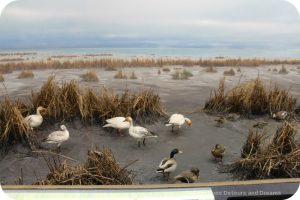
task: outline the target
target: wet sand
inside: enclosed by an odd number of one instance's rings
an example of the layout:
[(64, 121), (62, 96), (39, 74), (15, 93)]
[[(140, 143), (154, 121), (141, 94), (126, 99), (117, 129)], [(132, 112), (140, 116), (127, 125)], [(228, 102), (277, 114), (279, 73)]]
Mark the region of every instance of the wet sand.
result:
[[(138, 91), (145, 87), (152, 88), (159, 93), (164, 107), (169, 114), (177, 112), (185, 114), (194, 122), (191, 127), (185, 126), (177, 133), (171, 133), (170, 128), (164, 126), (164, 119), (153, 124), (138, 124), (148, 128), (160, 137), (148, 140), (145, 147), (138, 148), (136, 141), (127, 134), (121, 137), (106, 131), (96, 124), (92, 126), (85, 127), (79, 122), (66, 124), (70, 132), (70, 139), (61, 146), (61, 154), (68, 156), (81, 162), (85, 162), (87, 150), (92, 147), (101, 147), (106, 146), (110, 148), (119, 162), (124, 165), (136, 159), (140, 160), (129, 167), (136, 175), (136, 183), (166, 183), (160, 174), (156, 174), (155, 171), (161, 159), (169, 156), (170, 151), (174, 148), (178, 148), (184, 151), (184, 154), (177, 155), (178, 167), (174, 175), (192, 167), (197, 167), (201, 170), (199, 182), (221, 181), (232, 180), (231, 175), (219, 173), (216, 168), (220, 165), (211, 158), (210, 150), (213, 145), (219, 143), (227, 147), (227, 152), (223, 163), (229, 163), (239, 156), (241, 148), (246, 138), (248, 130), (257, 120), (265, 120), (269, 122), (268, 129), (275, 130), (281, 124), (268, 118), (268, 116), (252, 119), (244, 119), (226, 124), (223, 128), (216, 127), (214, 122), (215, 116), (199, 113), (187, 114), (204, 105), (205, 101), (209, 98), (211, 90), (217, 86), (227, 67), (217, 68), (219, 73), (204, 73), (204, 68), (195, 66), (186, 68), (195, 75), (188, 80), (172, 80), (171, 74), (176, 68), (171, 66), (171, 72), (162, 72), (161, 76), (157, 74), (158, 68), (126, 68), (122, 69), (129, 75), (133, 70), (139, 79), (135, 80), (121, 80), (113, 79), (115, 71), (105, 71), (101, 69), (96, 70), (100, 80), (98, 83), (90, 83), (82, 82), (79, 76), (86, 70), (34, 70), (34, 79), (17, 79), (19, 71), (4, 75), (5, 79), (4, 85), (1, 84), (1, 95), (6, 94), (15, 97), (29, 98), (32, 89), (37, 91), (49, 75), (55, 73), (57, 81), (77, 79), (83, 87), (106, 87), (112, 89), (116, 92), (121, 92), (127, 88), (131, 90)], [(38, 178), (44, 178), (49, 171), (43, 157), (34, 157), (29, 154), (30, 150), (19, 144), (13, 147), (6, 155), (1, 158), (0, 173), (1, 184), (14, 184), (15, 179), (20, 176), (22, 167), (24, 178), (24, 184), (30, 184), (36, 180), (35, 174)], [(256, 78), (257, 74), (267, 83), (275, 83), (280, 87), (288, 90), (300, 101), (300, 74), (296, 66), (287, 66), (291, 71), (286, 75), (268, 71), (269, 68), (280, 68), (280, 66), (266, 66), (262, 67), (241, 68), (242, 72), (237, 72), (235, 76), (226, 77), (226, 84), (227, 88), (236, 84), (240, 81), (246, 81)], [(51, 126), (43, 126), (38, 132), (40, 138), (44, 137), (52, 131), (58, 129), (59, 124)], [(76, 165), (73, 161), (67, 161)]]

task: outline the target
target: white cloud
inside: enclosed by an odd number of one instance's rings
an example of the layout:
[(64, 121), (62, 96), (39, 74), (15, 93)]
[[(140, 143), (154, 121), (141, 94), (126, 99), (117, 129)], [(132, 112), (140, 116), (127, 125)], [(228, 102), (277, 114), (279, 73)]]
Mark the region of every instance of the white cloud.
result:
[(87, 1), (81, 0), (20, 0), (7, 6), (0, 19), (0, 41), (8, 42), (4, 38), (16, 38), (30, 36), (34, 44), (34, 37), (43, 37), (43, 40), (67, 37), (76, 40), (80, 37), (84, 43), (84, 37), (94, 38), (115, 39), (120, 38), (135, 39), (143, 39), (147, 38), (148, 41), (156, 41), (162, 38), (166, 38), (173, 43), (177, 41), (190, 41), (201, 42), (205, 41), (209, 42), (213, 41), (220, 44), (229, 41), (244, 43), (251, 41), (260, 43), (264, 41), (268, 42), (273, 39), (275, 43), (280, 37), (282, 41), (296, 44), (300, 43), (298, 35), (300, 34), (300, 21), (296, 9), (287, 2), (283, 0), (125, 0), (91, 0)]

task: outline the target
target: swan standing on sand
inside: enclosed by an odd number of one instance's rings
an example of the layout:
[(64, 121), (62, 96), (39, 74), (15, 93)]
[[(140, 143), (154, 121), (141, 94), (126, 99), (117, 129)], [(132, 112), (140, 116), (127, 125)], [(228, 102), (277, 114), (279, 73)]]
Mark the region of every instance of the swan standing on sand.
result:
[(181, 151), (176, 148), (177, 149), (173, 149), (170, 154), (170, 158), (166, 158), (162, 159), (159, 165), (159, 168), (155, 171), (158, 173), (162, 173), (165, 179), (169, 180), (170, 173), (175, 171), (177, 167), (177, 162), (174, 157), (175, 155), (179, 153), (180, 154), (184, 152), (182, 151)]
[(122, 130), (129, 129), (130, 125), (131, 124), (127, 121), (125, 121), (125, 117), (113, 117), (115, 118), (108, 119), (106, 120), (107, 124), (102, 127), (110, 127), (118, 130), (118, 133), (122, 132), (120, 131)]
[(139, 126), (133, 126), (133, 121), (131, 117), (126, 117), (124, 121), (125, 122), (129, 122), (130, 125), (129, 130), (129, 135), (136, 139), (138, 142), (138, 147), (140, 147), (140, 143), (142, 139), (143, 141), (143, 145), (147, 145), (145, 143), (146, 138), (153, 138), (158, 136), (152, 134), (149, 130), (143, 127)]
[(66, 127), (65, 125), (61, 125), (59, 131), (55, 131), (49, 134), (48, 137), (43, 140), (43, 142), (50, 144), (56, 144), (58, 149), (60, 149), (61, 144), (69, 139), (69, 132)]
[(190, 126), (192, 125), (192, 121), (190, 119), (186, 118), (181, 114), (173, 114), (165, 124), (167, 126), (172, 126), (172, 133), (173, 131), (175, 126), (178, 127), (179, 130), (184, 123), (185, 123), (189, 125)]
[(41, 114), (41, 112), (47, 111), (46, 110), (46, 109), (40, 106), (39, 106), (36, 111), (36, 114), (30, 115), (24, 118), (25, 120), (31, 128), (32, 131), (34, 129), (32, 128), (36, 128), (38, 127), (42, 124), (43, 120), (43, 118)]

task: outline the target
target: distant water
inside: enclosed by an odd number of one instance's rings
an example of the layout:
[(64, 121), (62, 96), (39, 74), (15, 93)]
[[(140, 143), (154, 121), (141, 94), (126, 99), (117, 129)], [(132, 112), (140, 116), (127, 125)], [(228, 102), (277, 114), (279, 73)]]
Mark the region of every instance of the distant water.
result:
[(117, 57), (147, 56), (166, 57), (164, 56), (175, 57), (215, 57), (219, 56), (230, 57), (243, 57), (278, 58), (300, 58), (300, 49), (278, 50), (262, 48), (258, 49), (259, 48), (54, 48), (48, 49), (0, 49), (0, 52), (37, 52), (40, 56), (59, 55), (77, 55), (92, 54), (101, 53), (105, 54), (108, 53), (112, 54)]

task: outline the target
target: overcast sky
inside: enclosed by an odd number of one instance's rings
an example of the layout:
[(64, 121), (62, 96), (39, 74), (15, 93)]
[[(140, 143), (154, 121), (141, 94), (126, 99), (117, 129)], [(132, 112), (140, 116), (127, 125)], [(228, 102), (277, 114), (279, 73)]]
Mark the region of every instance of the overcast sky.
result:
[(19, 0), (8, 5), (3, 12), (0, 19), (0, 48), (62, 47), (211, 47), (251, 47), (282, 48), (291, 49), (300, 47), (300, 21), (297, 10), (288, 2), (281, 0)]

